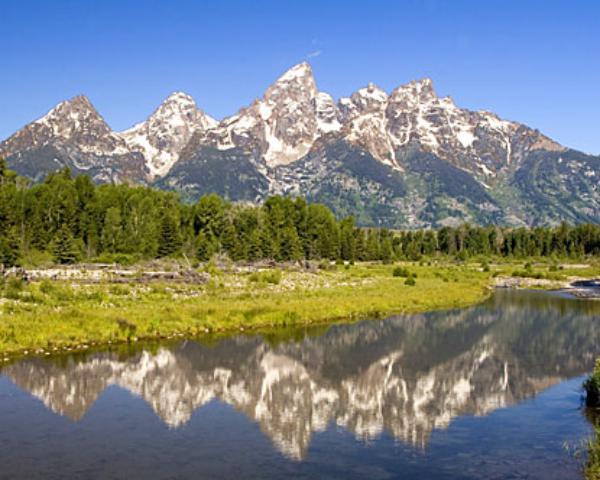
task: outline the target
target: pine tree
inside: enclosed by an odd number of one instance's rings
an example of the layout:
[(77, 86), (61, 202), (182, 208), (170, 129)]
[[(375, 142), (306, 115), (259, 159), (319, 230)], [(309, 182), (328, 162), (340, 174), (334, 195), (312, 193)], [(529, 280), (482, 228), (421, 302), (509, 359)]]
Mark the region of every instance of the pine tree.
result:
[(355, 258), (359, 260), (366, 260), (366, 246), (365, 233), (364, 229), (355, 229)]
[(194, 220), (193, 220), (195, 232), (205, 231), (210, 230), (214, 236), (219, 237), (221, 234), (226, 223), (225, 211), (226, 205), (224, 200), (216, 194), (212, 193), (201, 197), (198, 202), (194, 207)]
[(385, 235), (385, 237), (381, 240), (380, 257), (383, 263), (388, 264), (392, 263), (393, 257), (393, 252), (392, 243), (391, 239), (389, 235)]
[(235, 260), (239, 260), (243, 258), (243, 250), (238, 238), (236, 230), (233, 224), (229, 221), (227, 221), (223, 229), (220, 240), (221, 248), (228, 254), (231, 259)]
[(5, 237), (0, 237), (0, 265), (7, 267), (12, 267), (19, 264), (20, 249), (19, 238), (15, 229), (11, 228)]
[(7, 164), (4, 158), (0, 156), (0, 186), (4, 184), (7, 174)]
[(365, 250), (365, 254), (366, 260), (373, 261), (380, 259), (380, 253), (379, 236), (377, 230), (368, 230), (367, 238)]
[(121, 242), (123, 234), (121, 214), (119, 208), (113, 207), (107, 210), (105, 216), (104, 224), (102, 232), (102, 242), (103, 250), (110, 253), (116, 253), (120, 251)]
[(301, 242), (295, 228), (289, 225), (282, 230), (279, 252), (279, 260), (300, 260), (303, 256), (303, 250)]
[(263, 250), (262, 246), (263, 244), (260, 231), (259, 229), (255, 229), (251, 234), (249, 239), (249, 243), (247, 251), (247, 260), (251, 261), (255, 261), (264, 258)]
[(71, 264), (76, 262), (78, 258), (78, 254), (73, 236), (71, 231), (67, 225), (63, 225), (54, 237), (53, 254), (56, 261), (61, 264)]
[(158, 257), (165, 257), (173, 254), (179, 250), (182, 244), (178, 226), (172, 215), (167, 212), (162, 215), (160, 227), (159, 236)]
[(354, 261), (356, 257), (356, 240), (354, 232), (354, 221), (353, 217), (348, 217), (341, 222), (340, 229), (340, 255), (342, 260)]
[(211, 231), (207, 229), (200, 232), (197, 239), (196, 244), (196, 255), (199, 260), (204, 262), (209, 261), (214, 254), (218, 251), (218, 243)]
[(270, 259), (274, 258), (277, 254), (278, 250), (275, 239), (271, 235), (270, 229), (266, 226), (262, 226), (258, 229), (260, 241), (261, 254), (262, 252), (261, 258), (265, 258)]

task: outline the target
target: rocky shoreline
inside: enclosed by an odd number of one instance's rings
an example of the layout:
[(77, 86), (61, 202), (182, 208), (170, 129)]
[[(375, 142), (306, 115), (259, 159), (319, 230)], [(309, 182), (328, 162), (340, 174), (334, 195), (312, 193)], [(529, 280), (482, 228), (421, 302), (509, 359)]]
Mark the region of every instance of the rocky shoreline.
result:
[(506, 277), (500, 276), (495, 278), (494, 283), (494, 288), (532, 289), (536, 289), (551, 290), (572, 295), (578, 298), (585, 299), (596, 299), (600, 300), (600, 279), (596, 278), (594, 279), (574, 277), (561, 281), (523, 277)]

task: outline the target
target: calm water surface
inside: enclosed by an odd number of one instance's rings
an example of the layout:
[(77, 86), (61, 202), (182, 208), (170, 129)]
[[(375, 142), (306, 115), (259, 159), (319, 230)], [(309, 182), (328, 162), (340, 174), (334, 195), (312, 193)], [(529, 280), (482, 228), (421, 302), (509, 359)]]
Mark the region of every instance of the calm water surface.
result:
[(327, 328), (283, 331), (268, 335), (151, 345), (52, 358), (24, 360), (0, 369), (0, 478), (5, 479), (197, 479), (302, 478), (435, 479), (580, 479), (580, 466), (565, 450), (564, 443), (575, 446), (592, 433), (581, 407), (581, 382), (600, 353), (600, 302), (577, 300), (541, 293), (500, 291), (485, 304), (468, 309), (408, 316)]

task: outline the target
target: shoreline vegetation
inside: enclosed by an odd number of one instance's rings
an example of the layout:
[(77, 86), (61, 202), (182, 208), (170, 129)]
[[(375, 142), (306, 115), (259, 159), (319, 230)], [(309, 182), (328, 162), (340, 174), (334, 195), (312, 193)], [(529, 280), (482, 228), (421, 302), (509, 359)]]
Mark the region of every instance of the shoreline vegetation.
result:
[(586, 461), (584, 465), (584, 476), (586, 480), (600, 480), (600, 358), (596, 360), (595, 369), (585, 382), (583, 386), (586, 393), (586, 404), (587, 408), (586, 415), (594, 430), (593, 438), (590, 438), (587, 442), (587, 454)]
[[(27, 270), (14, 269), (2, 282), (0, 289), (0, 362), (27, 355), (45, 356), (64, 351), (77, 351), (104, 345), (182, 337), (191, 338), (225, 335), (243, 332), (266, 332), (285, 327), (307, 327), (403, 314), (465, 307), (481, 302), (490, 295), (494, 287), (559, 289), (578, 279), (600, 276), (600, 263), (557, 264), (547, 262), (529, 263), (500, 261), (458, 262), (440, 259), (393, 263), (307, 262), (240, 264), (225, 260), (212, 261), (192, 270), (184, 262), (164, 261), (129, 267), (102, 265), (79, 265)], [(530, 272), (525, 276), (514, 276), (514, 272)]]

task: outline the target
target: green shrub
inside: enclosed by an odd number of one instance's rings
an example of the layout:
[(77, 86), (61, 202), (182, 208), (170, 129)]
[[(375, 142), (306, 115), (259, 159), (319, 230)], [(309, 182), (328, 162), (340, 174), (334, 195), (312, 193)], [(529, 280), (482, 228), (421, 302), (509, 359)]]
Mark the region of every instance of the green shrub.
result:
[(251, 282), (256, 283), (279, 284), (281, 281), (282, 275), (281, 270), (275, 269), (256, 272), (254, 272), (249, 275), (248, 280)]
[(39, 288), (40, 292), (47, 295), (51, 294), (54, 290), (54, 286), (52, 281), (48, 279), (44, 279), (40, 284)]
[(596, 362), (594, 370), (591, 376), (584, 382), (583, 386), (586, 392), (586, 402), (587, 406), (596, 408), (600, 406), (600, 357)]
[(466, 251), (467, 250), (462, 250), (455, 255), (455, 260), (458, 262), (464, 262), (468, 259), (468, 255)]
[(399, 277), (406, 278), (410, 276), (409, 270), (403, 267), (395, 267), (392, 273), (393, 277)]
[(264, 272), (264, 276), (263, 277), (265, 282), (271, 284), (279, 284), (281, 281), (282, 275), (281, 271), (276, 269), (277, 270), (270, 270), (266, 272)]
[(321, 270), (328, 271), (332, 271), (337, 269), (337, 266), (329, 261), (327, 260), (323, 260), (319, 263), (318, 268)]
[(541, 272), (536, 272), (530, 269), (525, 269), (527, 270), (517, 270), (512, 272), (512, 276), (515, 277), (529, 278), (538, 279), (544, 279), (545, 275)]
[(4, 289), (4, 297), (8, 299), (16, 300), (20, 298), (20, 295), (23, 290), (24, 284), (23, 280), (15, 277), (11, 277), (5, 282)]
[(217, 264), (217, 260), (215, 255), (213, 255), (209, 261), (208, 261), (204, 267), (203, 271), (211, 275), (212, 276), (220, 276), (223, 272), (219, 267)]
[(414, 286), (416, 285), (416, 281), (414, 277), (412, 276), (408, 276), (405, 281), (405, 285), (410, 286)]

